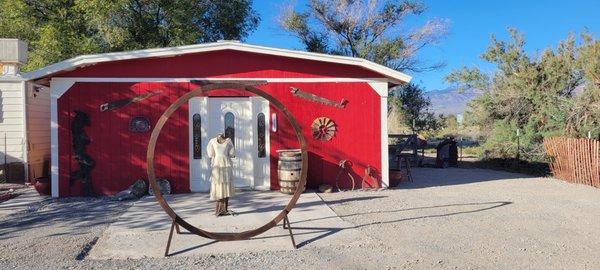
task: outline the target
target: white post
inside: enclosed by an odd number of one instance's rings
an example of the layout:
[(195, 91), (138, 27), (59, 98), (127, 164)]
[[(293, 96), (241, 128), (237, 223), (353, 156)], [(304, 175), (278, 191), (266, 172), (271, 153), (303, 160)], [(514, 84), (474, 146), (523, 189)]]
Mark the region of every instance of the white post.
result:
[(388, 125), (387, 116), (388, 106), (387, 102), (388, 94), (388, 82), (372, 82), (368, 84), (380, 95), (380, 108), (381, 138), (381, 172), (381, 181), (385, 187), (389, 187), (389, 165), (388, 142)]
[(51, 178), (51, 191), (52, 197), (59, 197), (59, 156), (58, 133), (58, 108), (57, 101), (75, 82), (72, 80), (52, 79), (50, 83), (50, 115), (51, 145), (51, 170), (50, 174)]

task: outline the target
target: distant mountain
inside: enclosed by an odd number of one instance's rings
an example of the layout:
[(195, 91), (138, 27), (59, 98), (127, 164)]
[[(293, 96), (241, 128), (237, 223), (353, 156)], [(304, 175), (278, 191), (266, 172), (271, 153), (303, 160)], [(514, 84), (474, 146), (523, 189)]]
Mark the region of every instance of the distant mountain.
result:
[(436, 115), (441, 114), (447, 115), (452, 114), (463, 114), (467, 107), (467, 103), (484, 92), (478, 89), (471, 89), (463, 91), (462, 93), (457, 90), (459, 89), (451, 88), (446, 88), (446, 89), (430, 91), (425, 93), (431, 100), (432, 105), (431, 108), (435, 113)]

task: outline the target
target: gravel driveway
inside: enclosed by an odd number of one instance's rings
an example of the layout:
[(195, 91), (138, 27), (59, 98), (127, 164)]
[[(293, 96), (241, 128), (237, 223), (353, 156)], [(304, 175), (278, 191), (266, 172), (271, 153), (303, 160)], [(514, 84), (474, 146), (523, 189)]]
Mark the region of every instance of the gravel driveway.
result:
[(225, 268), (286, 269), (290, 268), (313, 269), (560, 269), (597, 269), (600, 264), (600, 190), (585, 186), (571, 184), (548, 178), (531, 178), (521, 175), (481, 169), (442, 169), (420, 168), (413, 171), (415, 182), (404, 184), (401, 189), (382, 191), (332, 193), (320, 195), (341, 218), (355, 225), (366, 240), (360, 245), (323, 248), (307, 245), (295, 251), (250, 252), (234, 254), (217, 254), (191, 257), (181, 256), (159, 259), (150, 258), (131, 260), (91, 260), (85, 256), (103, 232), (131, 203), (114, 202), (103, 199), (67, 199), (55, 200), (0, 219), (0, 269), (121, 268), (221, 269)]

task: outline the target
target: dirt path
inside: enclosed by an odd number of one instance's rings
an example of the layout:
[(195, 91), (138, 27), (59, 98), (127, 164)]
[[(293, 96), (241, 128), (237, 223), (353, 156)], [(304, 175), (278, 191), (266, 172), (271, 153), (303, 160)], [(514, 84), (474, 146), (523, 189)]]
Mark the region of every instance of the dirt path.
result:
[(325, 248), (314, 247), (309, 244), (296, 251), (253, 252), (186, 257), (178, 256), (163, 259), (93, 260), (84, 258), (88, 249), (103, 232), (130, 204), (97, 199), (91, 200), (72, 199), (55, 201), (27, 212), (0, 218), (0, 269), (122, 268), (221, 269), (225, 268), (286, 269), (293, 267), (305, 269), (554, 269), (593, 269), (600, 265), (600, 190), (585, 186), (565, 183), (557, 180), (542, 178), (528, 178), (522, 175), (479, 169), (418, 169), (414, 171), (415, 182), (403, 185), (403, 189), (374, 192), (352, 192), (325, 194), (321, 196), (341, 218), (354, 224), (367, 239), (363, 244)]

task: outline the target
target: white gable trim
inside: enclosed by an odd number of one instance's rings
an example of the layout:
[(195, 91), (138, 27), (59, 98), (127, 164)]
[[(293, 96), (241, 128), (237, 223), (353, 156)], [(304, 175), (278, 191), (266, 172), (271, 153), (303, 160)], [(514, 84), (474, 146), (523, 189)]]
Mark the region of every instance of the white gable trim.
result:
[(55, 89), (51, 93), (59, 98), (76, 82), (190, 82), (191, 80), (218, 81), (237, 81), (241, 80), (246, 81), (266, 81), (269, 83), (308, 83), (331, 82), (361, 82), (368, 83), (372, 86), (373, 83), (385, 85), (385, 87), (372, 87), (381, 97), (387, 97), (388, 93), (386, 79), (380, 78), (114, 78), (110, 77), (106, 78), (102, 77), (56, 77), (51, 80), (51, 85), (56, 85)]
[(358, 58), (291, 50), (244, 44), (237, 42), (225, 41), (227, 42), (220, 42), (174, 47), (141, 50), (90, 55), (83, 55), (50, 65), (35, 71), (24, 74), (23, 77), (32, 80), (38, 79), (44, 77), (63, 71), (69, 71), (77, 68), (104, 62), (159, 57), (171, 57), (185, 54), (207, 52), (223, 50), (231, 50), (254, 53), (271, 55), (317, 61), (358, 66), (381, 74), (393, 83), (399, 84), (411, 81), (411, 76), (364, 59)]
[(74, 85), (75, 81), (69, 80), (52, 80), (50, 84), (50, 113), (51, 153), (51, 193), (52, 197), (59, 197), (59, 161), (58, 128), (58, 107), (57, 102), (58, 98)]

